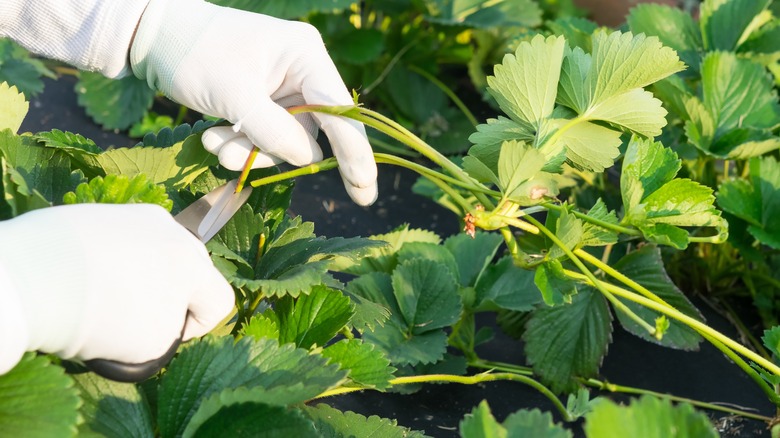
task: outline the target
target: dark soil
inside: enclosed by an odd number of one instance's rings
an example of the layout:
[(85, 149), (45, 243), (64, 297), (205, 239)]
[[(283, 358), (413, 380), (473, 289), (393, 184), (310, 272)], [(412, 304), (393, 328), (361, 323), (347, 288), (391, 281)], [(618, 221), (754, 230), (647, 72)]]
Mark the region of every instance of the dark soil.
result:
[[(737, 367), (711, 345), (703, 343), (699, 352), (674, 351), (645, 342), (627, 333), (616, 325), (612, 343), (602, 368), (600, 378), (616, 384), (631, 386), (703, 401), (735, 405), (769, 416), (775, 415), (773, 407), (754, 383)], [(407, 222), (411, 227), (431, 229), (444, 237), (460, 232), (458, 218), (438, 205), (410, 192), (416, 176), (396, 168), (380, 167), (380, 197), (372, 207), (360, 208), (349, 201), (336, 171), (299, 179), (290, 212), (316, 223), (318, 234), (329, 236), (365, 236), (387, 232)], [(488, 401), (495, 416), (500, 420), (518, 409), (535, 408), (554, 413), (556, 421), (560, 421), (550, 402), (537, 391), (518, 383), (496, 382), (477, 386), (450, 385), (427, 385), (420, 391), (410, 395), (366, 391), (331, 398), (323, 401), (339, 409), (397, 419), (400, 425), (424, 431), (431, 436), (442, 437), (457, 436), (459, 421), (483, 399)], [(103, 131), (92, 123), (77, 105), (71, 76), (55, 81), (47, 80), (45, 92), (31, 101), (30, 112), (22, 127), (23, 131), (36, 132), (55, 128), (79, 133), (96, 141), (101, 147), (133, 145), (137, 142), (120, 133)], [(734, 418), (718, 412), (708, 412), (725, 437), (749, 437), (770, 436), (762, 422)], [(486, 359), (525, 365), (521, 343), (497, 332), (497, 338), (481, 350), (479, 355)], [(712, 326), (730, 336), (737, 335), (726, 320), (698, 300), (697, 304)], [(622, 402), (630, 399), (622, 394), (601, 394)], [(572, 429), (581, 436), (581, 428), (576, 424)], [(494, 325), (490, 319), (483, 319), (479, 323)]]

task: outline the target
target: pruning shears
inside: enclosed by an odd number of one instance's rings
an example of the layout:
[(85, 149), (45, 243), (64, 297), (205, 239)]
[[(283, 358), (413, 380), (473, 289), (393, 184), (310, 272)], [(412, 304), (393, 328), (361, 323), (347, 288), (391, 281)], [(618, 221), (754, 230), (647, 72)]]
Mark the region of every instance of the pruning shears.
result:
[[(216, 188), (193, 203), (176, 215), (174, 219), (192, 233), (205, 244), (220, 231), (248, 199), (252, 191), (252, 187), (248, 186), (237, 192), (238, 179), (234, 179)], [(95, 359), (84, 361), (84, 365), (90, 370), (108, 379), (123, 382), (138, 382), (149, 378), (165, 366), (173, 357), (182, 341), (183, 329), (182, 334), (172, 344), (168, 351), (160, 357), (143, 363), (127, 363), (104, 359)]]

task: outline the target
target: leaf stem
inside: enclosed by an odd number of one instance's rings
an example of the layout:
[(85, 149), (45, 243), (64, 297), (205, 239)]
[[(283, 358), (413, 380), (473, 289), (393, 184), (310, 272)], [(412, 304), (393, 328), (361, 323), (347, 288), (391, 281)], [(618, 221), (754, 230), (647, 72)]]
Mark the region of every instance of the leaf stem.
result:
[(235, 193), (239, 193), (242, 191), (249, 173), (250, 172), (255, 159), (259, 153), (259, 149), (254, 145), (248, 156), (244, 166), (238, 180), (237, 185), (235, 189)]
[(631, 236), (639, 237), (643, 235), (639, 230), (604, 221), (587, 215), (575, 210), (569, 210), (564, 206), (549, 202), (544, 202), (540, 204), (546, 208), (560, 212), (566, 210), (575, 215), (579, 219), (584, 220), (600, 227), (619, 233)]
[(318, 172), (332, 169), (338, 166), (337, 160), (333, 157), (305, 166), (285, 172), (257, 179), (250, 183), (251, 186), (256, 187), (286, 180), (299, 176), (316, 174)]
[[(394, 386), (410, 384), (425, 383), (457, 383), (471, 385), (494, 381), (513, 381), (522, 383), (532, 387), (540, 392), (548, 398), (559, 412), (565, 421), (573, 421), (573, 419), (561, 401), (548, 388), (532, 378), (517, 373), (486, 373), (470, 376), (463, 376), (443, 374), (436, 374), (400, 377), (390, 380), (390, 384)], [(315, 397), (315, 399), (338, 395), (366, 389), (362, 388), (343, 387), (326, 391)]]
[[(619, 385), (605, 381), (592, 378), (576, 378), (580, 383), (603, 391), (615, 392), (628, 394), (641, 395), (649, 395), (661, 398), (665, 398), (675, 402), (679, 402), (688, 403), (700, 408), (724, 412), (744, 417), (762, 421), (771, 421), (772, 419), (762, 415), (739, 409), (732, 408), (725, 406), (677, 396), (640, 388)], [(525, 375), (533, 375), (532, 369), (512, 364), (477, 359), (468, 363), (469, 366), (476, 368), (509, 372)]]
[(637, 315), (622, 302), (606, 289), (602, 286), (602, 282), (598, 281), (592, 272), (588, 269), (574, 252), (570, 249), (552, 232), (532, 216), (528, 216), (527, 220), (538, 227), (552, 242), (563, 250), (563, 251), (577, 267), (590, 281), (593, 286), (618, 310), (622, 312), (638, 324), (650, 334), (656, 337), (656, 328)]
[[(757, 372), (748, 365), (735, 352), (753, 361), (773, 374), (780, 375), (780, 367), (705, 324), (679, 311), (673, 307), (657, 302), (615, 285), (602, 282), (602, 287), (619, 296), (671, 317), (689, 326), (694, 329), (738, 364), (762, 389), (773, 403), (780, 404), (780, 397), (761, 377)], [(579, 273), (568, 270), (563, 270), (567, 276), (584, 281), (588, 284), (593, 285), (590, 279)]]

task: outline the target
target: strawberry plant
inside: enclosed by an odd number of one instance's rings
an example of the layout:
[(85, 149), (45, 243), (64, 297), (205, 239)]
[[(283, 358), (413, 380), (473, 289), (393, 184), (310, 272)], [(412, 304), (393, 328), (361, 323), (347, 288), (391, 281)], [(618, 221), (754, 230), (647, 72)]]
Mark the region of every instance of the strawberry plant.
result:
[[(537, 390), (552, 403), (554, 414), (524, 409), (498, 421), (486, 402), (475, 407), (458, 425), (461, 436), (571, 436), (570, 424), (584, 417), (583, 433), (590, 437), (614, 436), (616, 430), (641, 435), (651, 423), (657, 435), (718, 436), (711, 423), (693, 405), (769, 422), (773, 419), (746, 410), (621, 386), (603, 379), (599, 370), (617, 324), (643, 340), (671, 348), (693, 350), (706, 341), (718, 349), (754, 382), (771, 403), (780, 406), (780, 327), (766, 329), (762, 338), (764, 356), (710, 327), (666, 271), (686, 251), (736, 251), (761, 268), (761, 245), (738, 245), (748, 237), (774, 249), (773, 197), (777, 186), (777, 161), (769, 154), (778, 130), (772, 119), (778, 104), (767, 73), (716, 46), (680, 46), (649, 34), (598, 30), (579, 20), (561, 20), (550, 26), (551, 35), (522, 36), (484, 82), (502, 114), (475, 127), (466, 157), (448, 158), (404, 124), (363, 106), (290, 108), (290, 112), (319, 111), (359, 120), (433, 163), (376, 152), (376, 162), (409, 168), (424, 178), (416, 187), (457, 213), (465, 233), (446, 237), (406, 226), (369, 238), (324, 238), (314, 234), (314, 224), (288, 214), (294, 178), (338, 167), (334, 158), (286, 172), (277, 169), (248, 172), (244, 182), (255, 187), (249, 201), (207, 246), (212, 259), (236, 292), (236, 310), (228, 322), (204, 338), (184, 344), (164, 372), (140, 384), (116, 383), (84, 371), (79, 365), (29, 352), (16, 368), (0, 378), (0, 431), (28, 435), (211, 436), (219, 434), (306, 436), (425, 436), (387, 419), (340, 411), (326, 404), (332, 397), (356, 391), (413, 391), (426, 383), (476, 384), (494, 381), (514, 381)], [(200, 133), (216, 122), (201, 122), (149, 134), (135, 147), (103, 150), (82, 135), (60, 131), (17, 134), (28, 105), (18, 89), (2, 83), (0, 121), (0, 220), (34, 209), (79, 202), (152, 202), (176, 212), (236, 175), (221, 168), (200, 143)], [(520, 339), (526, 363), (499, 362), (480, 357), (479, 346), (492, 342), (492, 329), (479, 326), (480, 315), (496, 313), (499, 328)], [(726, 69), (746, 89), (738, 100), (708, 73)], [(589, 393), (588, 389), (644, 394), (626, 407)], [(438, 2), (436, 21), (477, 19)], [(718, 6), (731, 8), (733, 1), (705, 2), (701, 22), (717, 23)], [(732, 175), (744, 178), (708, 180), (697, 168)], [(744, 27), (770, 33), (773, 25), (750, 19)], [(764, 18), (763, 10), (736, 9)]]

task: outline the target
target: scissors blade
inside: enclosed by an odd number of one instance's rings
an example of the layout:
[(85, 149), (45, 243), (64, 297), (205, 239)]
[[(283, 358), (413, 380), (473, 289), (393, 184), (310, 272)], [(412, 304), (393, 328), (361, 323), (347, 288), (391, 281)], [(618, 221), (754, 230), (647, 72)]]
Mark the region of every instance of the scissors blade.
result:
[(234, 193), (238, 180), (234, 179), (221, 186), (216, 188), (193, 203), (175, 216), (175, 220), (185, 227), (204, 243), (208, 242), (211, 238), (219, 232), (222, 228), (234, 215), (247, 200), (253, 190), (251, 186), (244, 187), (240, 193)]

